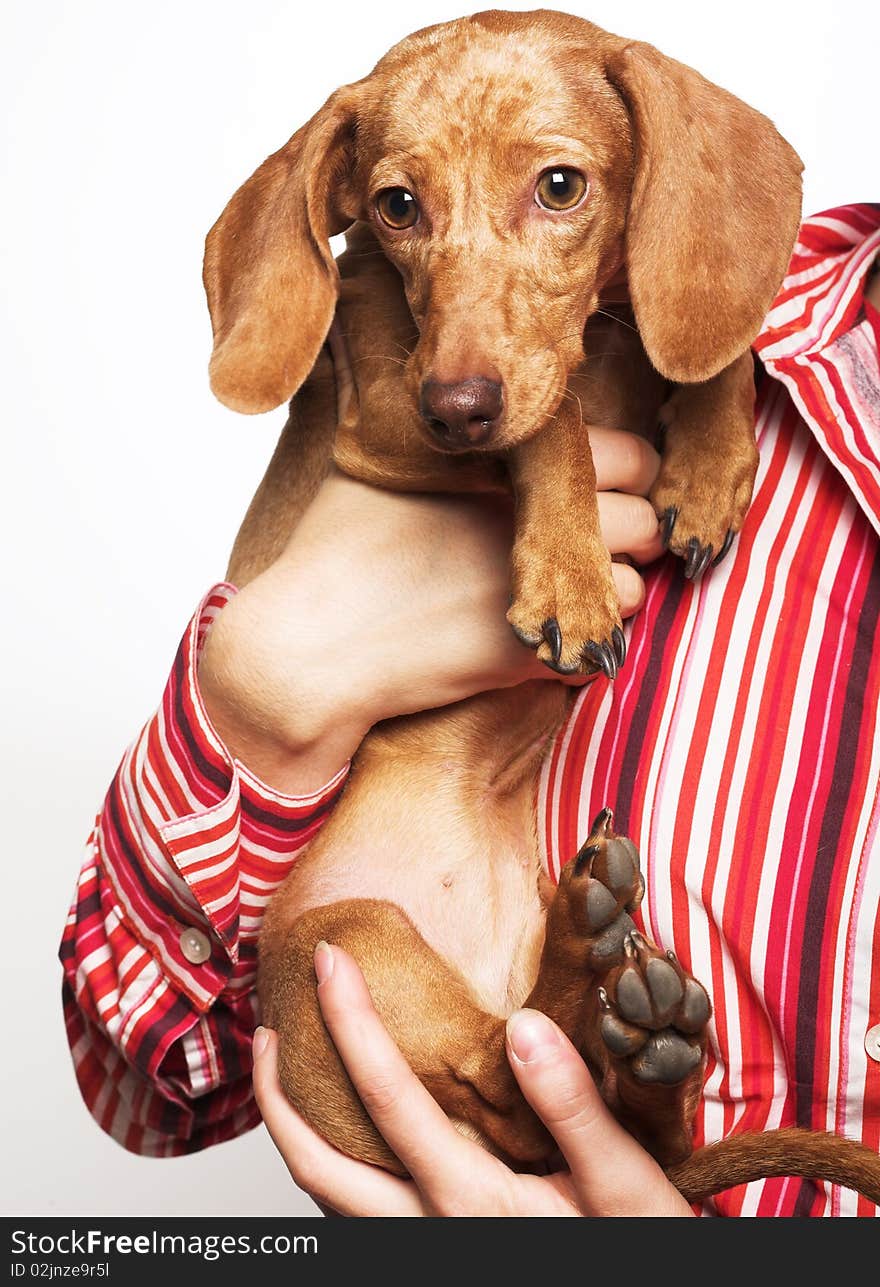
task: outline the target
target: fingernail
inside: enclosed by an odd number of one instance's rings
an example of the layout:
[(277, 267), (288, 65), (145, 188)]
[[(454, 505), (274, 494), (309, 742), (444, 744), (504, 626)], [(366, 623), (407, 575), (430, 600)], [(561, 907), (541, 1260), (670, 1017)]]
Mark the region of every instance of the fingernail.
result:
[(314, 967), (319, 986), (325, 982), (332, 976), (334, 965), (334, 957), (331, 947), (323, 940), (316, 945), (314, 956)]
[(269, 1037), (269, 1032), (264, 1026), (258, 1026), (255, 1030), (252, 1040), (252, 1051), (254, 1059), (259, 1058), (263, 1053), (268, 1045)]
[(560, 1042), (559, 1030), (545, 1015), (533, 1010), (520, 1010), (513, 1013), (507, 1020), (507, 1039), (513, 1053), (521, 1063), (530, 1063), (539, 1060), (552, 1051), (558, 1049)]

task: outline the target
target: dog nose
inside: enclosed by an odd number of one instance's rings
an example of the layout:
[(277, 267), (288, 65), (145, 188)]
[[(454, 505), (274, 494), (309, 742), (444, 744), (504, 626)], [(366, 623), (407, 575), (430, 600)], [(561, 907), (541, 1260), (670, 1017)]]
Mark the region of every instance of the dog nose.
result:
[(420, 412), (435, 440), (446, 449), (468, 449), (484, 444), (490, 439), (495, 429), (503, 407), (502, 383), (498, 380), (481, 376), (447, 384), (428, 377), (421, 386)]

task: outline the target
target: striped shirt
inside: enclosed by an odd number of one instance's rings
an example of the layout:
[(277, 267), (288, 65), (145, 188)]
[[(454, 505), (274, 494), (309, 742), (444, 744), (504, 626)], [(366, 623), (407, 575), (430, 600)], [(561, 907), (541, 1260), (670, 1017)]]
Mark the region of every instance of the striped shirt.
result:
[[(797, 1124), (843, 1133), (880, 1150), (880, 744), (877, 734), (880, 650), (873, 647), (880, 604), (880, 324), (864, 297), (866, 275), (880, 252), (880, 206), (861, 205), (831, 211), (804, 223), (789, 272), (754, 348), (763, 368), (756, 405), (760, 469), (747, 521), (725, 562), (694, 584), (671, 556), (645, 570), (646, 605), (628, 625), (628, 663), (613, 686), (602, 678), (583, 688), (543, 767), (538, 802), (544, 860), (553, 875), (584, 841), (593, 815), (606, 803), (641, 849), (648, 883), (640, 923), (707, 985), (714, 1003), (707, 1081), (696, 1123), (697, 1144), (741, 1131)], [(102, 1127), (131, 1150), (160, 1156), (188, 1152), (238, 1134), (259, 1121), (250, 1086), (250, 1036), (257, 1018), (254, 988), (256, 934), (266, 902), (339, 796), (346, 770), (312, 797), (298, 799), (272, 792), (232, 759), (207, 720), (195, 677), (199, 643), (234, 589), (220, 584), (202, 602), (182, 642), (160, 707), (123, 760), (92, 833), (61, 947), (65, 1014), (76, 1074), (85, 1102)], [(706, 1206), (720, 1215), (876, 1215), (873, 1205), (833, 1186), (785, 1178), (730, 1190)], [(206, 957), (196, 963), (186, 936), (195, 930)]]
[(181, 642), (160, 706), (122, 760), (90, 836), (61, 945), (65, 1021), (77, 1079), (85, 1103), (101, 1127), (130, 1151), (160, 1157), (190, 1152), (243, 1133), (260, 1122), (251, 1087), (251, 1038), (259, 1017), (255, 989), (257, 936), (265, 906), (298, 855), (321, 825), (340, 792), (346, 768), (316, 794), (300, 799), (271, 791), (231, 757), (209, 723), (196, 680), (199, 651), (210, 625), (235, 591), (223, 583), (206, 595)]

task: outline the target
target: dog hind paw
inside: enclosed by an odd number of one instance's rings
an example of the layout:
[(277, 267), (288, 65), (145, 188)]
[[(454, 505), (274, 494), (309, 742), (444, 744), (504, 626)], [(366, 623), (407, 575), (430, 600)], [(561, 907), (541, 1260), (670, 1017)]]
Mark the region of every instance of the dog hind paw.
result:
[(702, 1062), (705, 1030), (711, 1013), (709, 998), (702, 986), (683, 970), (672, 952), (664, 954), (634, 929), (625, 936), (623, 944), (624, 963), (610, 973), (603, 986), (598, 989), (600, 1034), (609, 1054), (626, 1065), (628, 1073), (639, 1082), (674, 1085), (685, 1080)]
[(588, 959), (592, 968), (603, 973), (613, 964), (622, 960), (624, 939), (636, 928), (631, 916), (641, 901), (645, 887), (639, 864), (638, 851), (632, 841), (612, 832), (613, 815), (611, 809), (605, 808), (596, 817), (584, 845), (560, 873), (557, 899), (569, 908), (570, 923), (577, 926), (577, 933), (585, 938)]

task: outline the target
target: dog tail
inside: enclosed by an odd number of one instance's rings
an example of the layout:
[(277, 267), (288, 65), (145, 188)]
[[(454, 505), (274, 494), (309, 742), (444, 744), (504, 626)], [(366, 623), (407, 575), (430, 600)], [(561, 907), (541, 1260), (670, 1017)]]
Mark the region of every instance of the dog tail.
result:
[(699, 1149), (683, 1162), (667, 1169), (667, 1175), (689, 1202), (697, 1202), (734, 1186), (766, 1178), (794, 1176), (827, 1181), (858, 1192), (880, 1206), (880, 1155), (860, 1143), (834, 1134), (797, 1128), (783, 1128), (775, 1131), (737, 1135)]

